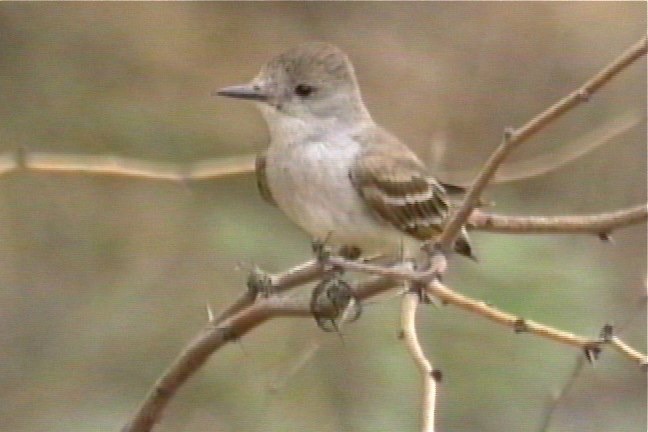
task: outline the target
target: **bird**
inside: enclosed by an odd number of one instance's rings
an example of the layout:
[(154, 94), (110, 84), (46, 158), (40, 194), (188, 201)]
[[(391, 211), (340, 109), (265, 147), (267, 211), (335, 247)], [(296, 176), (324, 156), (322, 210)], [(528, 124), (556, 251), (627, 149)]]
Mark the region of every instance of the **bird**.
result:
[[(276, 206), (313, 239), (322, 240), (343, 250), (367, 253), (414, 255), (419, 251), (422, 243), (433, 241), (441, 233), (453, 206), (450, 195), (463, 192), (460, 187), (442, 183), (429, 171), (414, 152), (396, 137), (374, 121), (363, 101), (355, 71), (350, 59), (340, 48), (325, 42), (306, 42), (273, 57), (250, 82), (242, 85), (229, 86), (216, 91), (216, 95), (253, 101), (259, 109), (269, 129), (270, 143), (266, 151), (256, 158), (257, 185), (261, 195), (266, 201)], [(461, 255), (475, 258), (465, 228), (454, 243), (454, 250)]]

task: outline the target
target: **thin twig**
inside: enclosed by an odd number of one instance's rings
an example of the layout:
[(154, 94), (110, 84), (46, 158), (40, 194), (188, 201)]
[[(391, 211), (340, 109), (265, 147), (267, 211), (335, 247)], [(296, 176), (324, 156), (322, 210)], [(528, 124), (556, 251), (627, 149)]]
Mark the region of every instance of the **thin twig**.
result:
[(461, 228), (467, 221), (473, 210), (477, 205), (483, 191), (503, 161), (513, 149), (543, 128), (557, 119), (578, 105), (590, 99), (592, 95), (606, 83), (637, 59), (646, 53), (648, 46), (647, 38), (644, 37), (576, 90), (533, 118), (523, 126), (518, 129), (507, 129), (504, 134), (503, 141), (487, 161), (469, 189), (460, 208), (450, 219), (436, 242), (446, 251), (449, 251)]
[(612, 212), (591, 215), (573, 216), (507, 216), (489, 213), (475, 209), (469, 219), (469, 226), (475, 230), (513, 234), (560, 234), (577, 233), (608, 234), (618, 228), (648, 221), (648, 207), (644, 204), (629, 208)]
[(581, 355), (576, 358), (576, 359), (573, 367), (565, 383), (556, 393), (552, 395), (550, 402), (546, 409), (544, 414), (541, 419), (540, 425), (538, 427), (538, 432), (546, 432), (548, 431), (554, 414), (560, 403), (566, 396), (576, 382), (582, 371), (586, 363), (586, 357)]
[(80, 173), (122, 176), (180, 182), (190, 180), (199, 180), (212, 179), (253, 172), (255, 163), (255, 155), (245, 155), (210, 159), (188, 164), (167, 163), (112, 155), (97, 155), (63, 154), (36, 152), (30, 152), (19, 148), (17, 151), (0, 154), (0, 175), (6, 174), (23, 169), (24, 170), (40, 172)]
[(576, 335), (572, 333), (561, 330), (502, 311), (489, 305), (482, 301), (476, 300), (461, 294), (449, 288), (436, 279), (426, 286), (428, 293), (436, 297), (443, 302), (457, 307), (513, 329), (517, 333), (530, 333), (563, 344), (579, 348), (585, 350), (600, 345), (599, 341)]
[(425, 355), (418, 339), (416, 328), (416, 314), (420, 300), (420, 293), (413, 291), (408, 291), (403, 297), (401, 307), (401, 325), (403, 337), (406, 346), (420, 373), (422, 382), (422, 395), (420, 416), (421, 416), (420, 430), (423, 432), (434, 432), (435, 428), (435, 421), (437, 382), (434, 376), (434, 370), (431, 363)]
[(648, 367), (648, 358), (644, 354), (630, 346), (626, 343), (616, 336), (613, 336), (609, 342), (617, 351), (623, 355), (639, 364), (642, 369), (646, 370)]

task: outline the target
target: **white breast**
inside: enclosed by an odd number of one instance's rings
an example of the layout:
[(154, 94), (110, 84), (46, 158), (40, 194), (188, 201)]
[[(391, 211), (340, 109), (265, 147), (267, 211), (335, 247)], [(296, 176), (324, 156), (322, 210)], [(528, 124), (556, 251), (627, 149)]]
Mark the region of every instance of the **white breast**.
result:
[(358, 246), (366, 252), (376, 251), (397, 250), (400, 245), (402, 234), (385, 222), (377, 219), (363, 201), (351, 183), (349, 171), (360, 149), (358, 143), (353, 140), (351, 134), (340, 133), (334, 136), (320, 137), (305, 140), (301, 143), (273, 141), (267, 153), (266, 173), (272, 194), (280, 209), (311, 236), (317, 239), (329, 238), (332, 244)]

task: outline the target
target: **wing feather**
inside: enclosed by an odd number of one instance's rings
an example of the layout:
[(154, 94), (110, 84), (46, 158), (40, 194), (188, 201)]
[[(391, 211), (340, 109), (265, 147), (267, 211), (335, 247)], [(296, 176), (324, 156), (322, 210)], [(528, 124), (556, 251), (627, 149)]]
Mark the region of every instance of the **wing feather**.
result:
[[(450, 205), (446, 188), (426, 170), (415, 154), (394, 137), (379, 128), (372, 133), (359, 135), (356, 140), (374, 140), (363, 144), (364, 149), (358, 156), (350, 171), (350, 178), (359, 195), (363, 198), (373, 213), (401, 231), (421, 240), (429, 240), (440, 234), (449, 211)], [(456, 245), (457, 252), (472, 257), (472, 252), (466, 236), (463, 232)], [(451, 193), (457, 193), (457, 189), (451, 187)]]

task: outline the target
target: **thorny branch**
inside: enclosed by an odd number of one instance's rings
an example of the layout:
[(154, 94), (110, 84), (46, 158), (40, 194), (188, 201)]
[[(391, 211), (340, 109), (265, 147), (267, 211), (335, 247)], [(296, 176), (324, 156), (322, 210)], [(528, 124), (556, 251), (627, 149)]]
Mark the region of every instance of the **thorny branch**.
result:
[[(208, 357), (227, 342), (239, 338), (270, 318), (281, 316), (307, 316), (311, 314), (308, 298), (285, 294), (261, 296), (249, 295), (233, 307), (227, 309), (220, 318), (211, 321), (185, 349), (155, 384), (133, 417), (130, 423), (123, 428), (124, 432), (149, 431), (159, 419), (165, 407), (183, 383), (202, 366)], [(427, 291), (444, 302), (512, 328), (516, 333), (529, 333), (582, 349), (589, 359), (595, 358), (606, 343), (623, 355), (645, 367), (648, 361), (645, 355), (633, 349), (612, 334), (596, 339), (590, 339), (557, 329), (501, 311), (482, 302), (462, 295), (444, 285), (437, 279), (430, 280), (428, 274), (402, 269), (387, 268), (370, 264), (358, 263), (336, 258), (334, 264), (352, 270), (379, 275), (357, 286), (354, 294), (359, 301), (391, 288), (398, 280), (406, 280), (425, 285)], [(639, 57), (646, 53), (647, 42), (645, 37), (607, 66), (581, 87), (539, 115), (517, 130), (507, 130), (503, 141), (487, 162), (470, 189), (462, 205), (446, 226), (438, 241), (444, 250), (448, 250), (462, 226), (466, 224), (482, 192), (506, 156), (516, 147), (532, 135), (577, 105), (585, 101), (613, 77)], [(591, 220), (586, 222), (597, 229), (560, 232), (595, 232), (607, 234), (612, 228), (645, 220), (645, 208), (625, 211), (634, 215), (636, 210), (643, 216), (626, 218), (622, 223), (602, 226)], [(304, 278), (298, 278), (300, 284), (318, 276), (315, 264), (307, 264)], [(544, 220), (545, 228), (556, 222)], [(568, 224), (570, 230), (579, 224)], [(285, 291), (293, 285), (287, 284)]]

